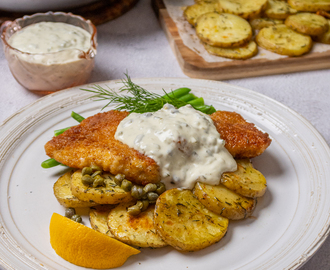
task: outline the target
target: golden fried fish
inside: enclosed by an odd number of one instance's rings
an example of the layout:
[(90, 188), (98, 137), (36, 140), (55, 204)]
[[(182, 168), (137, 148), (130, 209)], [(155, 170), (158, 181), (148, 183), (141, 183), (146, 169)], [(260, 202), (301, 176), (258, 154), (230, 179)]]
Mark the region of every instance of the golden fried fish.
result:
[[(49, 141), (45, 146), (46, 154), (61, 163), (73, 168), (81, 169), (92, 164), (100, 166), (104, 171), (108, 171), (113, 174), (124, 174), (126, 178), (138, 184), (156, 183), (161, 180), (159, 167), (155, 161), (134, 149), (119, 141), (114, 138), (118, 124), (130, 113), (122, 111), (120, 112), (114, 110), (97, 114), (86, 119), (78, 125), (71, 128), (62, 134)], [(246, 122), (238, 113), (219, 111), (212, 114), (211, 117), (221, 137), (226, 142), (225, 146), (232, 155), (236, 158), (251, 158), (259, 155), (270, 145), (271, 141), (267, 133), (260, 132), (252, 123)]]
[(240, 159), (247, 158), (252, 158), (257, 156), (263, 153), (268, 146), (270, 145), (271, 141), (268, 134), (261, 131), (257, 129), (253, 123), (249, 123), (239, 114), (234, 112), (222, 111), (217, 111), (211, 115), (211, 119), (212, 119), (217, 130), (220, 134), (220, 137), (226, 142), (225, 146), (234, 158)]

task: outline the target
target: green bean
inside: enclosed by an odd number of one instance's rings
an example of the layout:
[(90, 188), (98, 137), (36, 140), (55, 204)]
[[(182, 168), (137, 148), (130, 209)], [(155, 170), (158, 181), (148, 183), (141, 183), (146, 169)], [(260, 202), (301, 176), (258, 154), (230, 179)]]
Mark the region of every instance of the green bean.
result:
[(49, 168), (54, 167), (61, 164), (61, 163), (58, 162), (54, 159), (48, 159), (46, 160), (41, 163), (41, 167), (46, 169)]
[(216, 109), (211, 105), (209, 109), (206, 113), (208, 114), (212, 114), (212, 113), (216, 112)]
[(179, 98), (178, 99), (185, 102), (191, 101), (198, 98), (198, 97), (191, 93), (189, 93)]
[(189, 93), (192, 90), (189, 88), (179, 88), (177, 89), (172, 91), (163, 96), (166, 99), (173, 98), (178, 99), (183, 96)]
[(66, 127), (68, 128), (59, 129), (54, 131), (54, 135), (55, 137), (63, 133), (67, 130), (71, 128), (72, 127)]
[(194, 108), (206, 114), (213, 114), (211, 113), (215, 112), (215, 110), (213, 106), (206, 105), (203, 105), (199, 106), (194, 106)]
[(200, 98), (195, 99), (191, 101), (186, 102), (194, 107), (204, 105), (204, 100), (201, 96)]
[(80, 123), (85, 119), (85, 118), (78, 114), (73, 111), (72, 110), (71, 117), (73, 118)]

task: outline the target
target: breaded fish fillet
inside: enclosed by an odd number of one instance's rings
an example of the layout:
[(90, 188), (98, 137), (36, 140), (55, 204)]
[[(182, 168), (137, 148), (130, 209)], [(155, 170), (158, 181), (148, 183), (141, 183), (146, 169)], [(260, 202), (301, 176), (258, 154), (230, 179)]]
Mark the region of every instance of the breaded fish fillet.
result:
[(225, 146), (229, 152), (233, 155), (234, 158), (252, 158), (257, 156), (263, 153), (268, 146), (270, 145), (271, 141), (268, 134), (261, 131), (257, 129), (253, 123), (249, 123), (245, 121), (243, 117), (239, 114), (234, 112), (222, 111), (217, 111), (211, 115), (211, 119), (212, 119), (217, 130), (220, 134), (221, 138), (226, 142)]
[[(148, 157), (114, 138), (115, 133), (118, 125), (128, 114), (127, 112), (111, 111), (97, 114), (86, 119), (79, 125), (71, 128), (62, 134), (54, 138), (45, 145), (46, 154), (50, 157), (70, 167), (81, 169), (92, 164), (98, 165), (105, 171), (109, 171), (113, 174), (124, 174), (126, 178), (138, 184), (155, 183), (160, 181), (160, 174), (158, 165), (154, 160)], [(211, 115), (212, 120), (221, 136), (226, 142), (225, 146), (235, 158), (251, 158), (261, 154), (269, 145), (271, 141), (268, 134), (262, 132), (255, 128), (254, 124), (248, 123), (237, 113), (220, 111)]]
[(159, 168), (155, 161), (132, 148), (115, 139), (114, 136), (118, 125), (128, 114), (127, 112), (109, 111), (110, 112), (99, 113), (84, 120), (77, 126), (71, 128), (62, 134), (54, 138), (45, 145), (46, 154), (61, 163), (73, 168), (77, 168), (81, 169), (92, 164), (98, 165), (105, 171), (109, 171), (113, 174), (124, 174), (126, 178), (131, 180), (138, 184), (157, 183), (160, 179)]

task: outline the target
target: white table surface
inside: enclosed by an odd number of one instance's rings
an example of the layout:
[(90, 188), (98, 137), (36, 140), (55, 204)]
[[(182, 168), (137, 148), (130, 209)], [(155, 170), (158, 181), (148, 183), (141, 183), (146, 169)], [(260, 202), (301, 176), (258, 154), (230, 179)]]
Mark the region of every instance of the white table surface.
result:
[[(95, 68), (89, 82), (95, 82), (123, 78), (126, 70), (132, 78), (165, 77), (186, 77), (180, 68), (153, 11), (149, 0), (141, 0), (132, 10), (115, 20), (104, 24), (97, 27), (98, 33), (98, 51)], [(322, 70), (318, 71), (302, 72), (290, 74), (277, 75), (226, 81), (228, 83), (256, 91), (272, 98), (282, 103), (296, 111), (312, 123), (315, 128), (322, 134), (328, 144), (330, 143), (330, 70)], [(17, 83), (10, 72), (2, 50), (0, 50), (0, 89), (1, 93), (0, 110), (0, 123), (12, 114), (41, 97), (26, 90)], [(318, 252), (300, 269), (305, 270), (330, 270), (330, 238), (328, 238)]]

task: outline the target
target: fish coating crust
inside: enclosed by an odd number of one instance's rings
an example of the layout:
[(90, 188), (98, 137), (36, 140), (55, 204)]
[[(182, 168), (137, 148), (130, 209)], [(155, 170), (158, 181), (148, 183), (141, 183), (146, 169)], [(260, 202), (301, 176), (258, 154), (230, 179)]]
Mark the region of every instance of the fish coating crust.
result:
[[(55, 137), (45, 145), (46, 154), (57, 161), (70, 167), (79, 169), (94, 164), (100, 166), (104, 171), (108, 171), (113, 174), (124, 174), (126, 178), (137, 184), (155, 183), (160, 181), (160, 176), (159, 167), (155, 161), (134, 149), (119, 141), (114, 138), (115, 133), (118, 125), (129, 113), (124, 111), (107, 111), (109, 112), (100, 113), (83, 120), (80, 125), (74, 126), (59, 136)], [(225, 146), (234, 158), (251, 158), (260, 155), (270, 145), (271, 141), (267, 133), (263, 133), (256, 128), (254, 124), (246, 122), (240, 115), (234, 112), (218, 111), (210, 115), (222, 139), (226, 140)]]
[(117, 127), (122, 120), (129, 114), (128, 112), (108, 111), (109, 112), (99, 113), (82, 121), (81, 124), (73, 127), (46, 143), (45, 148), (47, 155), (61, 163), (73, 168), (77, 168), (81, 169), (92, 164), (98, 165), (105, 171), (109, 171), (113, 174), (123, 173), (126, 178), (138, 184), (156, 183), (160, 181), (159, 167), (155, 161), (134, 149), (119, 141), (114, 138)]
[(257, 156), (263, 153), (268, 146), (270, 145), (271, 141), (268, 134), (261, 131), (257, 129), (253, 123), (249, 123), (239, 114), (234, 112), (222, 111), (217, 111), (211, 115), (211, 119), (213, 120), (214, 124), (222, 139), (226, 141), (225, 146), (234, 158), (240, 159), (241, 158), (252, 158)]

